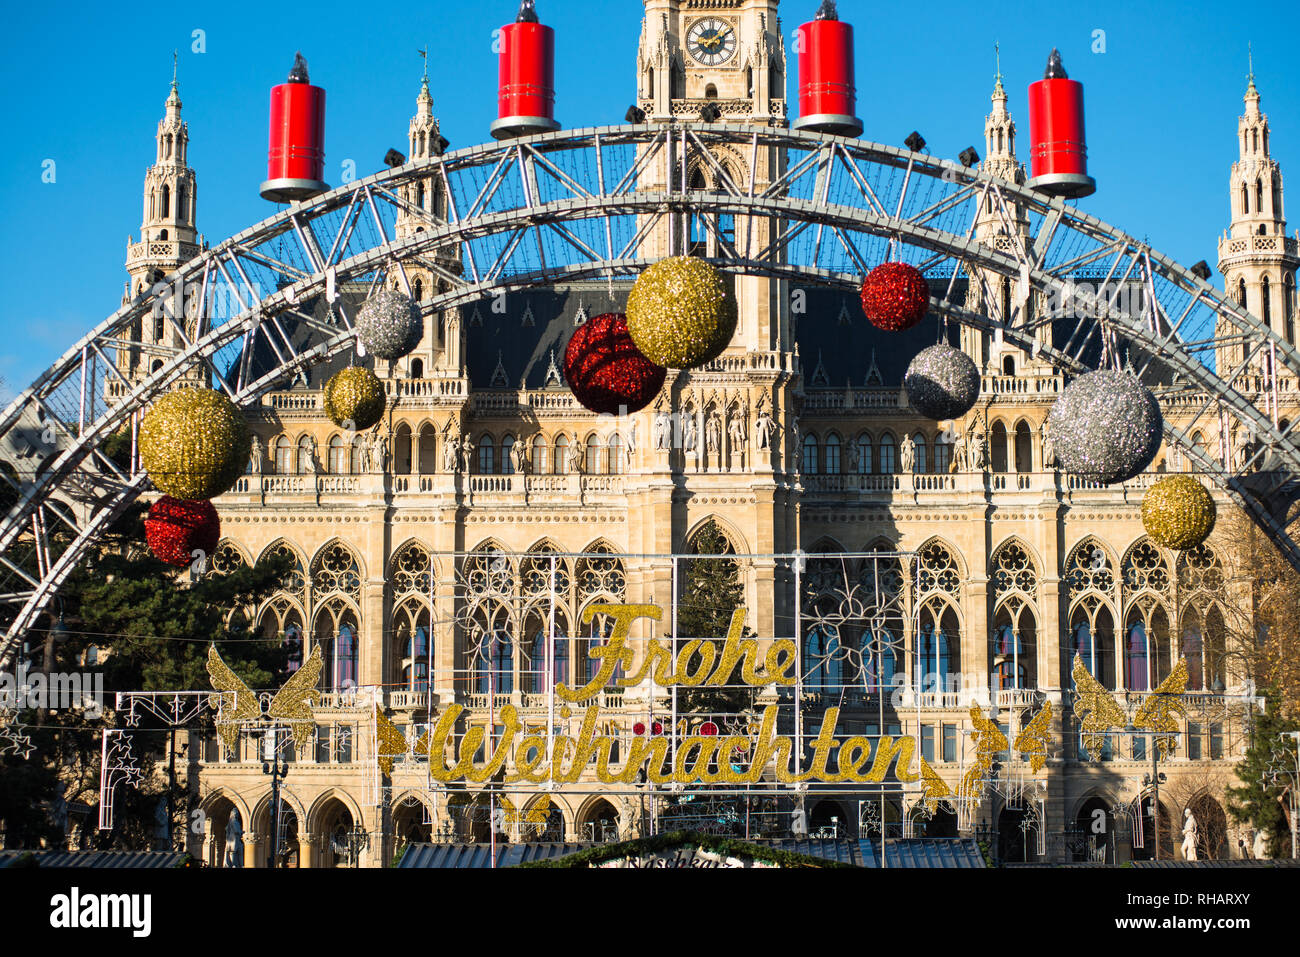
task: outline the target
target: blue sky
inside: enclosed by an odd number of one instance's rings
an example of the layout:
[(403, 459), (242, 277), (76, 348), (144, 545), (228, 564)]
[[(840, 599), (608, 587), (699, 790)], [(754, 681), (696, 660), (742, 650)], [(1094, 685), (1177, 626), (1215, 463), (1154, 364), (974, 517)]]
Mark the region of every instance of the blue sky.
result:
[[(496, 59), (491, 50), (491, 30), (513, 19), (515, 0), (272, 4), (232, 1), (178, 6), (66, 3), (9, 5), (0, 39), (0, 80), (7, 92), (0, 116), (9, 143), (0, 153), (0, 249), (12, 277), (0, 302), (0, 372), (11, 395), (120, 305), (127, 235), (139, 234), (142, 184), (170, 80), (173, 48), (179, 51), (181, 90), (199, 185), (199, 228), (213, 244), (274, 212), (256, 191), (265, 174), (268, 89), (285, 78), (297, 48), (309, 58), (312, 80), (328, 89), (327, 180), (338, 186), (342, 162), (354, 159), (359, 176), (377, 170), (389, 146), (403, 150), (422, 71), (417, 49), (429, 43), (434, 106), (454, 149), (485, 141), (495, 112)], [(1051, 46), (1060, 47), (1069, 75), (1085, 83), (1091, 171), (1100, 190), (1080, 205), (1185, 263), (1215, 260), (1217, 238), (1228, 222), (1227, 182), (1247, 69), (1247, 42), (1253, 42), (1256, 78), (1273, 129), (1272, 150), (1285, 172), (1300, 177), (1300, 88), (1294, 66), (1300, 13), (1295, 3), (1237, 4), (1127, 2), (995, 5), (997, 17), (973, 4), (934, 0), (919, 20), (916, 5), (840, 0), (841, 17), (857, 27), (859, 107), (867, 139), (898, 144), (916, 127), (936, 155), (953, 158), (968, 144), (981, 151), (997, 41), (1022, 148), (1029, 138), (1025, 86), (1040, 77)], [(635, 92), (635, 55), (643, 8), (639, 0), (538, 0), (541, 17), (558, 30), (557, 117), (567, 128), (620, 121)], [(813, 14), (819, 0), (786, 0), (781, 9), (786, 36)], [(47, 159), (55, 160), (55, 183), (41, 182)], [(195, 30), (202, 30), (207, 52), (193, 52)], [(1093, 52), (1099, 30), (1104, 32), (1105, 52)]]

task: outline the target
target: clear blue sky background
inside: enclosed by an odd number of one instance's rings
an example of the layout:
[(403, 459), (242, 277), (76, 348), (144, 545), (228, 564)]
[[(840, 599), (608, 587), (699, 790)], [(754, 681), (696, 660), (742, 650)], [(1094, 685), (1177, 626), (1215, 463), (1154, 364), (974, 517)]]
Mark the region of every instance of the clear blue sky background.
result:
[[(7, 3), (0, 58), (6, 149), (0, 151), (0, 252), (11, 275), (0, 301), (0, 374), (13, 394), (118, 307), (123, 286), (126, 237), (139, 234), (142, 184), (171, 75), (173, 49), (179, 49), (181, 90), (199, 185), (198, 226), (213, 245), (274, 211), (256, 192), (265, 175), (268, 89), (285, 78), (297, 48), (309, 58), (312, 80), (328, 89), (327, 180), (338, 186), (342, 161), (354, 159), (359, 176), (377, 170), (389, 146), (404, 151), (422, 66), (416, 50), (429, 43), (435, 109), (454, 148), (486, 141), (495, 110), (496, 59), (491, 51), (491, 30), (513, 19), (515, 0), (276, 4), (231, 1), (180, 5)], [(866, 138), (898, 145), (916, 127), (936, 155), (952, 158), (971, 143), (980, 151), (994, 68), (993, 45), (998, 40), (1022, 153), (1029, 138), (1025, 86), (1040, 77), (1050, 48), (1058, 45), (1071, 76), (1085, 82), (1091, 170), (1100, 189), (1081, 206), (1187, 264), (1216, 258), (1216, 239), (1228, 222), (1227, 183), (1247, 70), (1247, 41), (1254, 43), (1256, 80), (1273, 127), (1272, 148), (1284, 171), (1300, 177), (1300, 89), (1295, 58), (1300, 5), (1148, 2), (999, 3), (996, 16), (970, 3), (906, 4), (840, 0), (841, 17), (857, 27), (859, 102)], [(643, 8), (639, 0), (538, 0), (543, 20), (558, 29), (557, 116), (567, 128), (620, 121), (635, 92), (635, 56)], [(812, 16), (820, 0), (787, 0), (782, 5), (785, 35)], [(40, 178), (44, 159), (56, 160), (57, 181), (46, 185)], [(205, 30), (206, 53), (192, 52), (192, 31)], [(1105, 53), (1092, 53), (1094, 30), (1105, 30)], [(1286, 197), (1300, 211), (1300, 185)]]

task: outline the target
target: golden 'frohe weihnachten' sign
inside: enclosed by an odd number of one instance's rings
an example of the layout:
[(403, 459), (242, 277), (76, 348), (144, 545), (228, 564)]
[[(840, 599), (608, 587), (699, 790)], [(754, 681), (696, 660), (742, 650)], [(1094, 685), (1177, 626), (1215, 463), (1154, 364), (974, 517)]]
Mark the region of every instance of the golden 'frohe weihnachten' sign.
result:
[[(456, 742), (455, 731), (465, 709), (455, 703), (442, 712), (437, 723), (425, 740), (432, 778), (442, 783), (463, 780), (480, 783), (497, 778), (511, 757), (513, 770), (504, 777), (504, 783), (575, 783), (594, 766), (595, 779), (606, 784), (633, 784), (643, 779), (655, 784), (759, 784), (771, 765), (771, 779), (781, 783), (880, 783), (893, 767), (898, 782), (922, 781), (928, 801), (948, 795), (948, 789), (919, 754), (914, 737), (835, 737), (840, 708), (827, 708), (817, 736), (807, 741), (813, 752), (805, 770), (792, 770), (795, 738), (776, 734), (778, 705), (768, 704), (757, 719), (754, 734), (687, 735), (679, 738), (674, 752), (663, 736), (633, 736), (621, 766), (614, 761), (615, 738), (596, 734), (601, 715), (596, 704), (585, 707), (578, 736), (542, 734), (524, 727), (516, 706), (503, 706), (498, 720), (504, 729), (490, 742), (483, 726), (469, 726)], [(644, 618), (659, 622), (664, 614), (659, 606), (606, 604), (586, 608), (583, 625), (600, 613), (614, 620), (607, 644), (592, 648), (591, 653), (602, 665), (584, 687), (554, 686), (562, 720), (573, 717), (572, 704), (590, 700), (608, 686), (634, 687), (651, 678), (659, 687), (795, 686), (798, 645), (791, 639), (773, 640), (762, 653), (755, 638), (742, 638), (746, 610), (736, 609), (724, 643), (699, 638), (684, 643), (676, 655), (654, 638), (646, 639), (639, 669), (632, 673), (636, 655), (627, 642), (632, 622)], [(483, 762), (475, 760), (486, 744), (491, 748)], [(446, 756), (454, 744), (456, 762), (449, 764)], [(836, 751), (835, 771), (827, 770)], [(620, 667), (627, 677), (617, 680)]]

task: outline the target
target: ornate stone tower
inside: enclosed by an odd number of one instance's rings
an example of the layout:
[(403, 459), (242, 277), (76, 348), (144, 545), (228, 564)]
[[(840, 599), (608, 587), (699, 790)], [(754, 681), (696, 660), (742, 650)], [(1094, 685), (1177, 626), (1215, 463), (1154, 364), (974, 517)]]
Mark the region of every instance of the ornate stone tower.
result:
[[(417, 379), (433, 374), (463, 376), (463, 343), (458, 309), (427, 317), (425, 339), (412, 355), (392, 364), (394, 374)], [(399, 210), (395, 225), (396, 239), (406, 239), (423, 232), (437, 222), (444, 222), (447, 217), (447, 197), (439, 177), (429, 176), (418, 179), (405, 188), (404, 198), (410, 207)], [(439, 119), (435, 116), (426, 71), (417, 100), (417, 111), (409, 123), (409, 155), (411, 161), (427, 160), (444, 152), (448, 141), (441, 135)], [(435, 272), (430, 265), (445, 273), (459, 273), (460, 259), (456, 245), (439, 248), (427, 261), (404, 263), (412, 295), (422, 303), (449, 287)]]
[[(143, 192), (143, 213), (139, 242), (128, 236), (126, 266), (129, 277), (123, 295), (124, 303), (150, 290), (158, 282), (196, 256), (205, 246), (203, 237), (196, 233), (197, 188), (195, 172), (188, 164), (188, 128), (182, 116), (182, 104), (174, 74), (163, 117), (157, 127), (155, 160), (146, 173)], [(132, 382), (147, 375), (162, 361), (159, 355), (151, 355), (150, 346), (169, 348), (179, 343), (180, 337), (174, 324), (164, 315), (155, 315), (138, 324), (132, 337), (137, 348), (120, 350), (117, 357), (118, 368)], [(174, 308), (178, 317), (184, 312), (185, 321), (191, 325), (197, 320), (185, 307), (184, 301), (176, 300)], [(114, 392), (125, 388), (121, 382), (111, 378), (105, 385), (111, 401)]]
[(146, 174), (143, 193), (143, 212), (140, 242), (128, 241), (126, 268), (130, 277), (128, 295), (133, 296), (148, 288), (155, 280), (175, 270), (199, 252), (201, 239), (196, 233), (197, 192), (195, 172), (187, 165), (188, 127), (182, 117), (182, 105), (175, 76), (165, 106), (165, 115), (159, 122), (156, 135), (156, 157)]
[[(1007, 96), (999, 69), (991, 97), (991, 110), (985, 121), (985, 161), (980, 165), (983, 171), (1022, 186), (1026, 179), (1024, 164), (1016, 158), (1016, 123), (1007, 108)], [(1026, 311), (1043, 307), (1018, 281), (986, 270), (971, 269), (965, 308), (983, 313), (1009, 324), (1024, 322)], [(975, 235), (978, 240), (999, 250), (1012, 251), (1018, 247), (1023, 250), (1028, 242), (1029, 228), (1023, 209), (1006, 198), (990, 193), (985, 199), (976, 218)], [(963, 327), (961, 334), (963, 347), (986, 375), (1016, 375), (1022, 373), (1027, 365), (1038, 364), (1033, 357), (984, 333)], [(1050, 371), (1043, 365), (1042, 372)]]
[(1300, 264), (1297, 252), (1297, 237), (1286, 238), (1282, 178), (1278, 162), (1270, 157), (1268, 116), (1260, 111), (1260, 98), (1252, 72), (1244, 99), (1245, 111), (1238, 124), (1239, 160), (1232, 165), (1230, 180), (1230, 227), (1218, 241), (1219, 269), (1224, 276), (1226, 292), (1291, 343), (1296, 343), (1296, 271)]

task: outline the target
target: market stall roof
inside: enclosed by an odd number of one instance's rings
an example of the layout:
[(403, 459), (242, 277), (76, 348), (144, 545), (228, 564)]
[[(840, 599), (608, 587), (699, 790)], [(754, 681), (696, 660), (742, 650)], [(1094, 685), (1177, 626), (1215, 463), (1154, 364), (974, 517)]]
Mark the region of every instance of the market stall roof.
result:
[(145, 868), (160, 869), (179, 867), (185, 855), (178, 852), (77, 851), (49, 850), (27, 851), (23, 850), (0, 850), (0, 868), (22, 866), (21, 861), (30, 854), (39, 868), (140, 869)]

